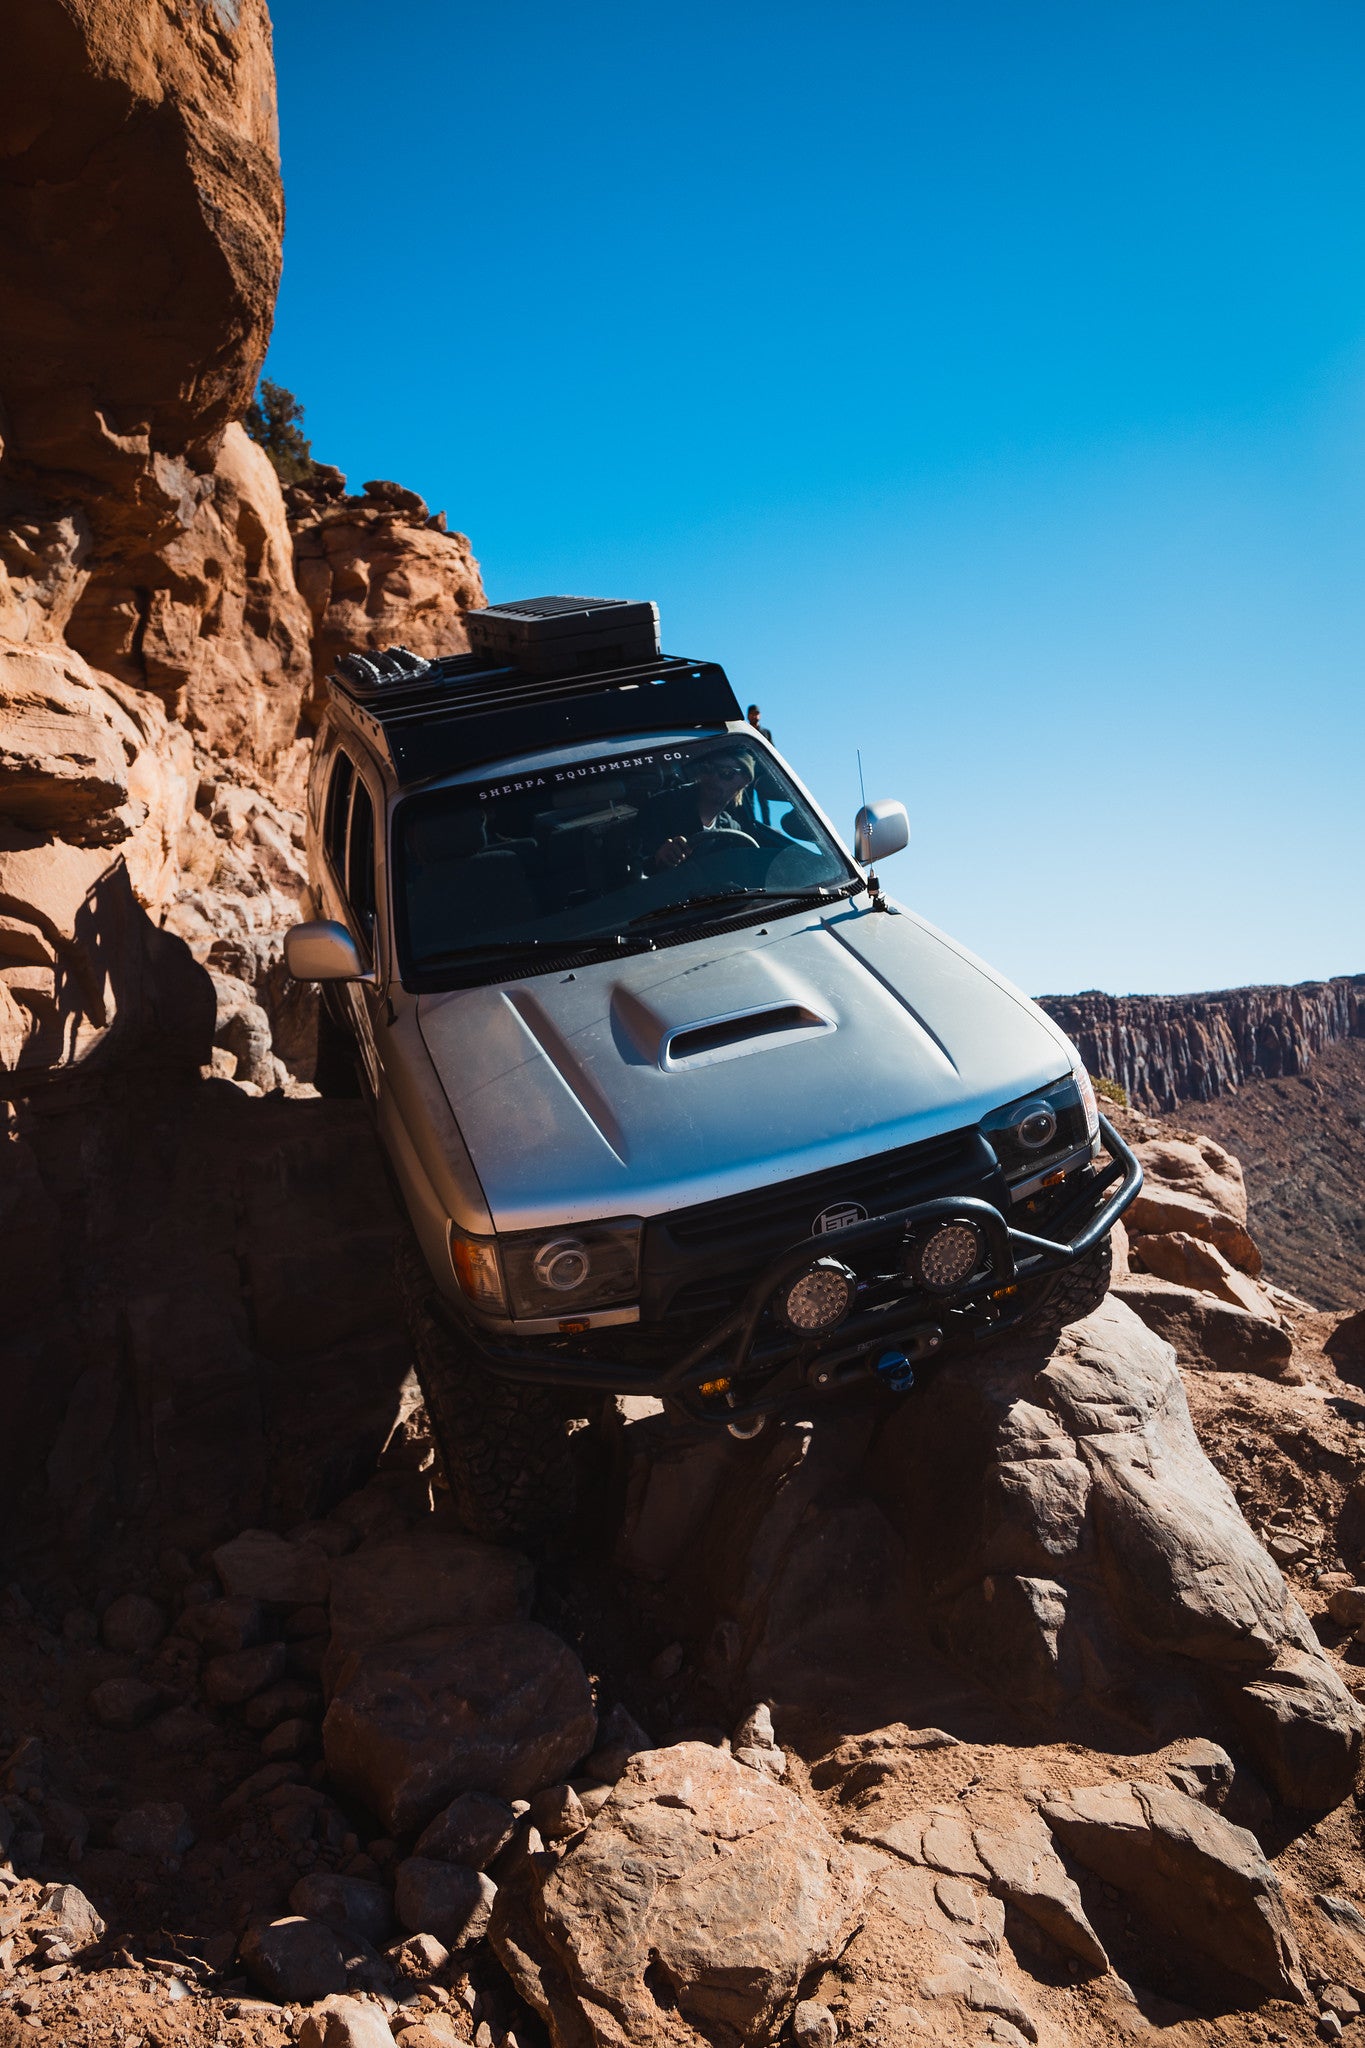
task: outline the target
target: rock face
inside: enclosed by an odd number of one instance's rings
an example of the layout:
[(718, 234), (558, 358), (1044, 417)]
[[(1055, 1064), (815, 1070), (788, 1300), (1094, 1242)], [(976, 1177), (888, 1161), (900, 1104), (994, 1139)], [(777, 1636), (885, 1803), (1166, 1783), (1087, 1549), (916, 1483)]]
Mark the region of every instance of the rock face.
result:
[(147, 12), (133, 26), (114, 0), (19, 0), (7, 15), (5, 72), (7, 317), (0, 349), (0, 382), (7, 404), (6, 457), (18, 483), (45, 489), (56, 472), (89, 518), (97, 548), (116, 541), (129, 518), (174, 520), (211, 462), (224, 429), (245, 409), (268, 338), (279, 276), (283, 220), (269, 20), (262, 0), (186, 14)]
[(0, 1071), (46, 1073), (91, 1059), (214, 1068), (260, 1092), (312, 1073), (313, 996), (284, 987), (280, 945), (303, 879), (297, 799), (320, 676), (342, 646), (402, 638), (427, 650), (463, 647), (462, 608), (483, 598), (469, 546), (394, 484), (341, 503), (334, 534), (310, 568), (312, 613), (295, 582), (295, 545), (275, 471), (239, 423), (265, 354), (279, 274), (282, 220), (269, 23), (263, 0), (149, 14), (132, 28), (113, 0), (20, 0), (8, 21), (0, 104), (8, 173), (0, 215), (7, 288), (0, 371), (5, 416), (0, 458)]
[(635, 1757), (595, 1822), (550, 1872), (535, 1872), (523, 1897), (496, 1906), (491, 1938), (518, 1988), (543, 2016), (558, 2048), (591, 2043), (620, 2048), (649, 2039), (687, 2045), (758, 2040), (790, 2008), (806, 1973), (838, 1952), (855, 1928), (860, 1887), (850, 1856), (793, 1793), (703, 1744), (685, 1742)]
[(1340, 1039), (1365, 1033), (1365, 975), (1285, 987), (1257, 987), (1201, 995), (1112, 997), (1098, 992), (1038, 999), (1076, 1044), (1090, 1071), (1121, 1083), (1133, 1104), (1168, 1111), (1183, 1099), (1205, 1100), (1233, 1092), (1248, 1079), (1306, 1073), (1313, 1056)]
[(315, 686), (320, 689), (339, 656), (350, 650), (400, 644), (423, 656), (467, 652), (464, 612), (485, 602), (479, 571), (466, 536), (446, 531), (444, 513), (431, 517), (419, 496), (391, 482), (366, 483), (363, 495), (344, 495), (344, 479), (329, 471), (320, 484), (292, 486), (288, 494), (298, 584), (311, 616)]

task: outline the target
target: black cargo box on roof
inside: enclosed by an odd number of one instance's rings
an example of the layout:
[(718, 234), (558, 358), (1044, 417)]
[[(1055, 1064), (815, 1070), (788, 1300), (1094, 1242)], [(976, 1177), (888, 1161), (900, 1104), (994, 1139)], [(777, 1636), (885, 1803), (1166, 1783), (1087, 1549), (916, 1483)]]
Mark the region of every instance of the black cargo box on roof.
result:
[(494, 661), (512, 664), (525, 673), (545, 677), (624, 668), (657, 660), (660, 656), (659, 611), (654, 603), (565, 596), (545, 596), (469, 611), (465, 621), (472, 651)]

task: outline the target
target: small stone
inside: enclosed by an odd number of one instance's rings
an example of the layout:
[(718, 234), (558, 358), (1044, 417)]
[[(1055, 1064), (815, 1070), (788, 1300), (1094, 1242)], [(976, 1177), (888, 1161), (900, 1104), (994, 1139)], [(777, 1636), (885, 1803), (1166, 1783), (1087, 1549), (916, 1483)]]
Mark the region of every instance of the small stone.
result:
[(796, 2005), (791, 2022), (791, 2035), (798, 2048), (832, 2048), (838, 2036), (838, 2024), (829, 2006), (810, 2000), (802, 2000)]
[(322, 1923), (293, 1916), (251, 1925), (242, 1941), (239, 1956), (250, 1978), (271, 1997), (282, 2001), (309, 2004), (346, 1990), (347, 1976), (342, 1948), (334, 1932)]
[(1274, 1560), (1282, 1566), (1290, 1566), (1299, 1562), (1309, 1554), (1309, 1546), (1295, 1538), (1272, 1534), (1266, 1546)]
[(144, 1594), (128, 1593), (116, 1599), (105, 1609), (100, 1626), (102, 1639), (106, 1648), (116, 1654), (138, 1657), (148, 1656), (154, 1651), (166, 1633), (166, 1619), (160, 1607)]
[(264, 1643), (214, 1657), (204, 1669), (204, 1691), (210, 1701), (218, 1705), (239, 1705), (284, 1677), (287, 1652), (283, 1643)]
[(187, 1607), (180, 1617), (179, 1630), (213, 1655), (224, 1654), (249, 1647), (261, 1641), (264, 1625), (263, 1609), (257, 1600), (237, 1597), (210, 1600)]
[(147, 1803), (131, 1809), (121, 1815), (111, 1830), (111, 1840), (114, 1847), (128, 1854), (146, 1858), (172, 1868), (194, 1843), (194, 1835), (184, 1805), (173, 1803)]
[(412, 1933), (429, 1932), (450, 1949), (466, 1948), (483, 1937), (498, 1888), (488, 1876), (469, 1867), (413, 1857), (401, 1862), (395, 1874), (395, 1905), (399, 1923)]
[[(489, 1793), (471, 1792), (462, 1794), (433, 1819), (416, 1842), (415, 1854), (419, 1857), (464, 1864), (484, 1870), (510, 1842), (518, 1818), (513, 1806)], [(528, 1802), (519, 1802), (524, 1811), (529, 1810)]]
[(1318, 2019), (1318, 2032), (1322, 2038), (1333, 2041), (1341, 2040), (1343, 2033), (1342, 2021), (1334, 2011), (1326, 2011)]
[(379, 2006), (351, 1996), (333, 1995), (325, 1998), (302, 2018), (297, 2037), (301, 2048), (393, 2048), (393, 2037), (383, 2010)]
[(328, 1596), (332, 1564), (324, 1552), (310, 1545), (294, 1544), (269, 1531), (248, 1530), (213, 1552), (213, 1561), (226, 1595), (259, 1600), (267, 1605), (293, 1608), (324, 1603)]
[(1333, 1981), (1323, 1986), (1319, 1993), (1319, 2004), (1325, 2010), (1333, 2011), (1344, 2023), (1358, 2016), (1361, 2009), (1359, 2001), (1349, 1988)]
[(87, 1897), (73, 1884), (47, 1886), (40, 1895), (40, 1906), (44, 1915), (53, 1922), (73, 1954), (102, 1940), (106, 1930), (105, 1923)]
[(113, 1730), (130, 1731), (149, 1721), (166, 1704), (166, 1695), (162, 1688), (134, 1677), (114, 1677), (93, 1688), (86, 1704), (91, 1715), (102, 1726)]
[(1333, 1620), (1343, 1627), (1355, 1630), (1365, 1623), (1365, 1586), (1353, 1585), (1338, 1587), (1331, 1592), (1327, 1604), (1328, 1612)]
[(599, 1727), (597, 1744), (584, 1767), (588, 1775), (604, 1783), (613, 1783), (620, 1777), (631, 1757), (654, 1748), (652, 1739), (624, 1706), (619, 1704), (613, 1708)]
[(746, 1745), (733, 1750), (735, 1761), (779, 1780), (785, 1776), (787, 1765), (786, 1754), (776, 1746), (762, 1748)]
[(587, 1816), (577, 1795), (571, 1786), (564, 1784), (547, 1788), (533, 1797), (530, 1803), (531, 1819), (545, 1842), (565, 1841), (580, 1833), (588, 1824)]
[(266, 1688), (249, 1700), (244, 1709), (243, 1718), (246, 1726), (263, 1734), (286, 1720), (320, 1714), (321, 1702), (316, 1689), (296, 1681), (288, 1681)]
[(280, 1723), (261, 1740), (261, 1754), (272, 1761), (316, 1754), (319, 1744), (318, 1730), (313, 1722), (300, 1718), (294, 1718)]
[(745, 1747), (756, 1749), (769, 1749), (776, 1746), (775, 1731), (769, 1704), (760, 1701), (736, 1727), (732, 1735), (732, 1749), (736, 1752)]
[(289, 1894), (290, 1909), (303, 1917), (323, 1922), (339, 1934), (357, 1934), (376, 1948), (382, 1945), (394, 1931), (388, 1893), (381, 1885), (329, 1872), (315, 1872), (300, 1879)]
[(449, 1961), (449, 1950), (430, 1933), (417, 1933), (385, 1950), (385, 1958), (399, 1976), (414, 1982), (423, 1982), (435, 1976), (444, 1969)]

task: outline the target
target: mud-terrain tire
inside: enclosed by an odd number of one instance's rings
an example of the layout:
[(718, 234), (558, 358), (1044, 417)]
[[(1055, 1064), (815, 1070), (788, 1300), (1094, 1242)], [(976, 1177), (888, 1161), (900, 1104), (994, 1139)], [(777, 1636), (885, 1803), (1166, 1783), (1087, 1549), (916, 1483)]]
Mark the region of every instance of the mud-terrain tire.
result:
[(535, 1547), (564, 1529), (575, 1508), (575, 1472), (568, 1425), (577, 1408), (572, 1395), (550, 1388), (502, 1380), (487, 1371), (440, 1312), (427, 1268), (416, 1244), (404, 1239), (396, 1252), (396, 1273), (417, 1375), (446, 1480), (461, 1525), (473, 1535)]
[(314, 1076), (314, 1085), (322, 1097), (330, 1099), (353, 1099), (361, 1094), (356, 1047), (352, 1034), (334, 1018), (325, 999), (320, 997), (318, 1009), (317, 1042)]
[(1099, 1306), (1109, 1290), (1112, 1266), (1112, 1241), (1107, 1232), (1087, 1254), (1049, 1279), (1038, 1283), (1038, 1294), (1021, 1321), (1028, 1330), (1059, 1332), (1064, 1327), (1083, 1318)]

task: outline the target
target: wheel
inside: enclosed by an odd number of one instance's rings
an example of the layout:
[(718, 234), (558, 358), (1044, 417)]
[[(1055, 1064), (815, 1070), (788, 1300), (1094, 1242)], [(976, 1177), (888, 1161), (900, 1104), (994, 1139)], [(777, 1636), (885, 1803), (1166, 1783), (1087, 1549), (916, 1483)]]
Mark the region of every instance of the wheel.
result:
[(351, 1033), (335, 1020), (325, 998), (319, 998), (314, 1084), (321, 1096), (331, 1099), (354, 1098), (361, 1094), (355, 1045)]
[(1031, 1330), (1051, 1329), (1057, 1331), (1089, 1314), (1101, 1304), (1109, 1289), (1112, 1261), (1112, 1240), (1107, 1233), (1086, 1255), (1040, 1284), (1037, 1300), (1021, 1321)]
[(397, 1274), (417, 1376), (424, 1396), (436, 1446), (459, 1520), (472, 1535), (535, 1546), (562, 1529), (572, 1517), (575, 1504), (575, 1472), (568, 1425), (576, 1410), (571, 1396), (555, 1389), (503, 1380), (489, 1373), (436, 1309), (434, 1289), (419, 1249), (410, 1241), (399, 1245)]

